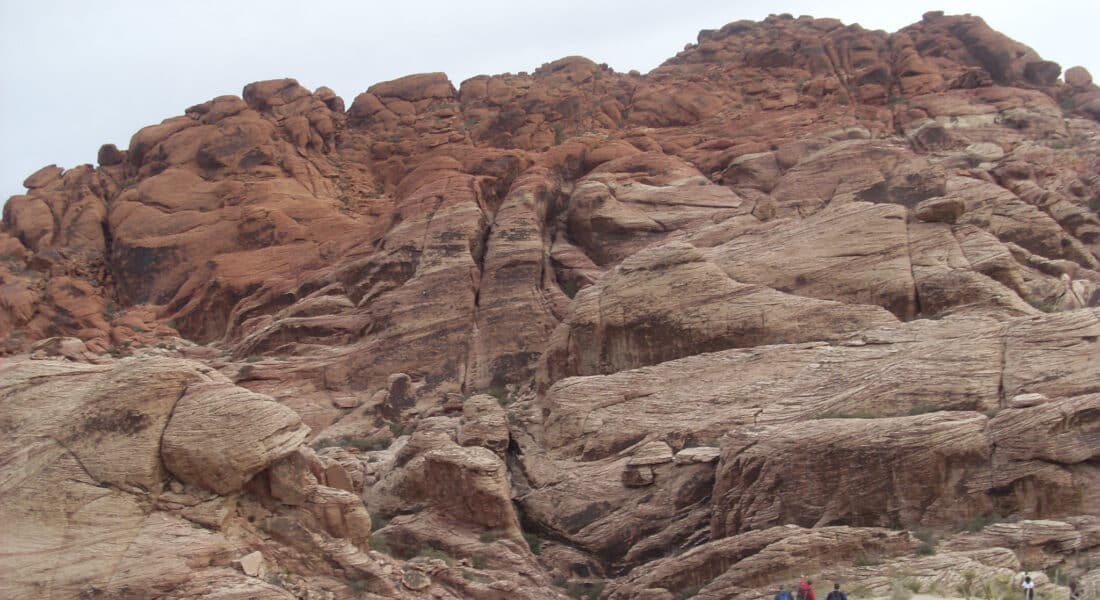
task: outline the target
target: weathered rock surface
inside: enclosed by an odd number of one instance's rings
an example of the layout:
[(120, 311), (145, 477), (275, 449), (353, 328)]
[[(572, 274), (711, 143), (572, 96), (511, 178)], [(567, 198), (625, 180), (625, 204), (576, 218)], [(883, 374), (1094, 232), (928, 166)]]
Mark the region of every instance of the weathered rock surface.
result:
[[(863, 585), (856, 597), (888, 595), (903, 568), (911, 584), (957, 591), (969, 572), (1000, 586), (1026, 565), (1060, 570), (1081, 586), (1095, 581), (1100, 551), (1096, 426), (1100, 373), (1100, 89), (1082, 67), (1065, 70), (974, 18), (933, 12), (894, 34), (825, 19), (776, 15), (701, 32), (695, 42), (648, 74), (624, 74), (581, 57), (565, 57), (527, 73), (478, 76), (457, 84), (440, 72), (377, 83), (351, 101), (288, 79), (257, 82), (136, 132), (125, 149), (104, 145), (94, 166), (40, 168), (4, 206), (0, 240), (0, 557), (0, 593), (6, 597), (303, 597), (557, 598), (562, 596), (757, 598), (804, 571)], [(954, 531), (998, 516), (1011, 519), (972, 534)], [(921, 527), (919, 539), (869, 526)], [(1042, 593), (1068, 591), (1042, 579)]]
[[(717, 469), (713, 504), (712, 535), (716, 537), (786, 523), (813, 526), (841, 523), (866, 526), (918, 527), (958, 526), (980, 515), (991, 513), (1054, 517), (1095, 513), (1099, 477), (1089, 463), (1100, 451), (1100, 446), (1090, 441), (1098, 427), (1100, 399), (1094, 393), (1032, 408), (1004, 410), (991, 420), (977, 413), (945, 412), (888, 419), (828, 419), (736, 430), (724, 439), (723, 454)], [(860, 469), (843, 469), (840, 465), (860, 464)]]

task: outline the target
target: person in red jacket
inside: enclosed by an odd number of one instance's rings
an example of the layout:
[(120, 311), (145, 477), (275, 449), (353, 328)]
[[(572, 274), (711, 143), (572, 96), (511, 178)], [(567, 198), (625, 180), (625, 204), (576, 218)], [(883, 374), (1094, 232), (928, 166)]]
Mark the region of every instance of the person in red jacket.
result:
[(816, 600), (815, 594), (813, 589), (811, 580), (807, 580), (804, 574), (800, 579), (798, 587), (797, 596), (798, 600)]

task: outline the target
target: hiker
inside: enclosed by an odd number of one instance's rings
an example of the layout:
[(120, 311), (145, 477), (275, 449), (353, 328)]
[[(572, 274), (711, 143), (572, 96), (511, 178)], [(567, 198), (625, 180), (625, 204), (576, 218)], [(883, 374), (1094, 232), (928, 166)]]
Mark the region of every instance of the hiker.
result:
[(797, 596), (797, 600), (816, 600), (814, 591), (812, 587), (812, 581), (807, 579), (803, 574), (800, 579), (796, 596)]
[(1024, 580), (1023, 585), (1025, 596), (1025, 600), (1034, 600), (1034, 583), (1030, 577), (1031, 576), (1025, 576)]
[(788, 592), (785, 585), (780, 585), (778, 593), (775, 595), (774, 600), (792, 600), (792, 597), (789, 591)]
[(827, 596), (826, 600), (847, 600), (846, 594), (840, 590), (840, 583), (834, 583), (834, 590), (830, 592)]

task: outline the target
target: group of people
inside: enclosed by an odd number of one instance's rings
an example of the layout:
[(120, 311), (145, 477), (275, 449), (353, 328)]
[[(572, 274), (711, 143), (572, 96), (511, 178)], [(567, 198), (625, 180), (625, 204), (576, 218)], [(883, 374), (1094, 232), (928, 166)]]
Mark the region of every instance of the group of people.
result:
[[(816, 600), (815, 592), (812, 585), (812, 581), (802, 575), (796, 588), (796, 595), (792, 597), (791, 592), (781, 585), (778, 592), (775, 597), (775, 600)], [(827, 595), (826, 600), (848, 600), (846, 595), (840, 588), (840, 584), (835, 582), (834, 589)]]

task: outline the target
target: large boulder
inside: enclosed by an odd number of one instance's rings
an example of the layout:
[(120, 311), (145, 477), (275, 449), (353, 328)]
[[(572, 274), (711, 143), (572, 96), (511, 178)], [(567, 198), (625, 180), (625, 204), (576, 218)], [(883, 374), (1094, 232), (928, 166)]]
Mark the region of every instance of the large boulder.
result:
[(227, 382), (190, 386), (176, 404), (161, 440), (161, 451), (166, 468), (180, 480), (198, 485), (221, 494), (237, 491), (257, 473), (293, 451), (306, 440), (309, 431), (293, 411), (265, 397), (237, 387)]

